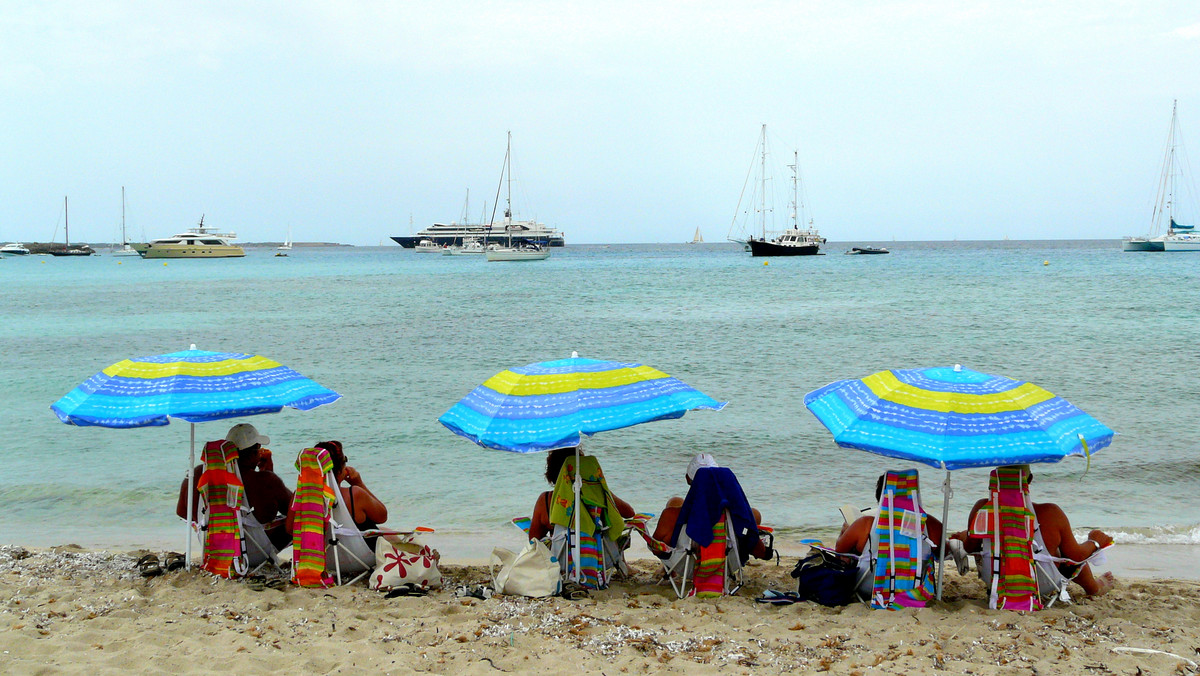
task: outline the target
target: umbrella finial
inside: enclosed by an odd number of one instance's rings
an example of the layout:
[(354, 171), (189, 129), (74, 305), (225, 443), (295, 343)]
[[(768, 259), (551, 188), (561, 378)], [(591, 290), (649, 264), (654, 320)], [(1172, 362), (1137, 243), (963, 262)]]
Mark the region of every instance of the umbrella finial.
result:
[(576, 359), (579, 358), (578, 352), (576, 351), (572, 351), (571, 356), (572, 359)]
[(960, 372), (964, 369), (963, 368), (961, 364), (955, 364), (953, 368), (954, 372)]

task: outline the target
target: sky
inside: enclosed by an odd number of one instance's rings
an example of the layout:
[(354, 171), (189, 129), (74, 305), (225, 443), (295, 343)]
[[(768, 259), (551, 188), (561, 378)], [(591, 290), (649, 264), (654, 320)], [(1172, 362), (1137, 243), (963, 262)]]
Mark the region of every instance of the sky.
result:
[(129, 237), (136, 241), (171, 235), (198, 221), (237, 232), (242, 241), (317, 240), (372, 246), (437, 222), (460, 220), (469, 189), (469, 218), (486, 220), (497, 197), (508, 131), (512, 133), (514, 211), (562, 230), (570, 243), (683, 242), (699, 228), (706, 241), (725, 240), (734, 222), (762, 126), (767, 124), (774, 191), (789, 184), (784, 167), (798, 151), (807, 214), (830, 241), (1116, 238), (1148, 231), (1174, 99), (1184, 142), (1200, 137), (1200, 2), (919, 2), (624, 2), (294, 2), (3, 2), (0, 8), (0, 240), (62, 240), (63, 196), (69, 196), (72, 241), (108, 242), (118, 238), (124, 186)]

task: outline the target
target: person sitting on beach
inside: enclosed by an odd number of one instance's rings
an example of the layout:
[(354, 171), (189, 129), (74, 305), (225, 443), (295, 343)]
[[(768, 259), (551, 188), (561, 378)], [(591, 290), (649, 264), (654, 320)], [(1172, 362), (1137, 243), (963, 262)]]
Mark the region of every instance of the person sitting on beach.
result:
[[(536, 501), (531, 518), (529, 537), (538, 540), (546, 538), (554, 528), (550, 521), (551, 501), (553, 490), (564, 462), (569, 458), (575, 455), (577, 451), (576, 446), (551, 450), (547, 456), (545, 477), (552, 489), (539, 495)], [(634, 509), (626, 502), (613, 494), (612, 497), (622, 518), (632, 518), (635, 514)]]
[[(1078, 561), (1084, 561), (1113, 542), (1112, 537), (1098, 529), (1092, 529), (1084, 543), (1077, 542), (1068, 518), (1063, 510), (1055, 503), (1032, 503), (1039, 531), (1047, 552), (1052, 556)], [(1082, 587), (1088, 596), (1100, 596), (1111, 590), (1116, 580), (1110, 571), (1095, 577), (1089, 563), (1080, 564), (1057, 563), (1059, 570), (1066, 577), (1072, 579)], [(968, 553), (980, 553), (983, 547), (983, 540), (969, 535), (969, 531), (961, 531), (950, 536), (962, 540)], [(967, 524), (973, 523), (979, 510), (989, 502), (990, 498), (982, 498), (975, 503), (969, 514)], [(1033, 477), (1026, 464), (1026, 473), (1031, 484)]]
[[(264, 447), (270, 440), (249, 423), (239, 423), (230, 428), (225, 438), (238, 448), (238, 465), (247, 501), (251, 507), (255, 518), (264, 528), (272, 544), (280, 550), (291, 544), (291, 533), (286, 524), (286, 518), (292, 499), (292, 493), (285, 484), (273, 471), (273, 463), (270, 451)], [(192, 515), (198, 514), (200, 493), (197, 487), (204, 469), (202, 464), (193, 469)], [(186, 519), (188, 506), (187, 499), (188, 481), (186, 477), (181, 484), (177, 504), (177, 516)]]
[[(377, 528), (388, 519), (388, 509), (365, 485), (359, 472), (353, 467), (348, 465), (341, 441), (324, 441), (315, 445), (329, 452), (333, 467), (332, 471), (338, 484), (343, 502), (352, 516), (355, 526), (361, 531)], [(377, 537), (364, 538), (373, 551)]]
[[(675, 527), (684, 504), (684, 498), (676, 496), (668, 500), (661, 513), (652, 537), (659, 542), (670, 543), (674, 535)], [(699, 453), (691, 459), (685, 472), (685, 480), (688, 486), (691, 486), (697, 470), (703, 467), (720, 467), (712, 455), (707, 453)], [(765, 542), (760, 539), (748, 553), (758, 559), (769, 560), (775, 555), (772, 549)], [(761, 526), (761, 512), (752, 506), (751, 510), (756, 526)]]
[[(836, 552), (860, 556), (869, 548), (871, 535), (874, 528), (876, 517), (876, 513), (870, 513), (844, 525), (834, 548)], [(943, 526), (939, 520), (926, 513), (926, 535), (932, 542), (931, 551), (937, 552), (941, 539)], [(886, 474), (878, 478), (875, 493), (875, 498), (877, 504), (882, 497)]]

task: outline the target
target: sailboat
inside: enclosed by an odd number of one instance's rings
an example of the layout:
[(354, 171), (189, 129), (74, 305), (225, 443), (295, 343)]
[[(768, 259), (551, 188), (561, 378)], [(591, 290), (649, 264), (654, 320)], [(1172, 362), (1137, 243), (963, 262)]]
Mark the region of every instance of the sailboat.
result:
[[(519, 240), (514, 246), (512, 235), (514, 229), (526, 230), (513, 221), (511, 205), (511, 130), (508, 134), (508, 141), (500, 185), (497, 190), (497, 203), (500, 190), (507, 182), (507, 196), (503, 223), (507, 241), (504, 246), (490, 245), (485, 252), (487, 261), (530, 261), (547, 259), (550, 255), (550, 249), (540, 244), (524, 239)], [(495, 203), (488, 228), (489, 236), (494, 225)]]
[[(743, 243), (753, 256), (797, 256), (820, 255), (820, 246), (826, 242), (814, 227), (810, 218), (805, 228), (800, 228), (800, 214), (804, 204), (800, 201), (798, 151), (794, 152), (793, 163), (788, 165), (792, 172), (792, 200), (790, 206), (791, 227), (783, 231), (769, 232), (767, 228), (767, 214), (772, 210), (767, 203), (766, 194), (768, 177), (767, 164), (767, 144), (766, 125), (763, 124), (758, 146), (759, 202), (756, 212), (758, 217), (759, 237), (750, 234), (744, 239), (729, 238), (733, 241)], [(731, 227), (731, 235), (737, 224), (737, 215)], [(740, 200), (737, 213), (742, 213)]]
[(115, 248), (109, 253), (114, 256), (137, 256), (141, 255), (135, 249), (130, 246), (126, 233), (125, 210), (125, 190), (122, 186), (122, 211), (121, 234), (121, 248)]
[(292, 248), (292, 244), (290, 230), (290, 224), (289, 224), (285, 241), (281, 246), (277, 247), (276, 257), (287, 257), (289, 252)]
[[(1195, 226), (1177, 223), (1175, 219), (1177, 212), (1176, 198), (1180, 172), (1176, 169), (1187, 167), (1186, 156), (1184, 162), (1177, 162), (1177, 154), (1182, 154), (1182, 148), (1178, 141), (1177, 100), (1173, 105), (1171, 121), (1162, 168), (1158, 185), (1155, 205), (1152, 213), (1150, 234), (1139, 237), (1127, 237), (1122, 242), (1122, 251), (1200, 251), (1200, 234), (1193, 232)], [(1166, 235), (1158, 235), (1159, 229), (1165, 220)], [(1185, 176), (1185, 186), (1190, 186)], [(1196, 195), (1193, 187), (1192, 196)]]
[(690, 243), (695, 244), (704, 243), (704, 240), (700, 230), (699, 226), (697, 226), (693, 239)]
[(72, 249), (69, 240), (69, 219), (67, 209), (67, 197), (64, 197), (64, 218), (65, 248), (60, 250), (56, 249), (50, 251), (51, 255), (58, 257), (73, 256), (90, 256), (94, 253), (92, 249), (85, 245), (80, 248), (76, 248)]

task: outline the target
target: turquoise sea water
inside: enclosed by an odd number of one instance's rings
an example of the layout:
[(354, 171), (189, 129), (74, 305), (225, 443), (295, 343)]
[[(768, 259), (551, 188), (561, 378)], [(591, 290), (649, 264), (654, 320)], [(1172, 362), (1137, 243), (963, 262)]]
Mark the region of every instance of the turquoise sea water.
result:
[[(1078, 526), (1118, 531), (1118, 542), (1199, 543), (1200, 420), (1195, 411), (1200, 367), (1199, 254), (1132, 254), (1113, 241), (889, 243), (889, 256), (840, 256), (850, 244), (829, 244), (830, 255), (800, 259), (752, 259), (733, 244), (569, 246), (541, 263), (492, 264), (476, 258), (416, 254), (396, 247), (296, 249), (285, 259), (257, 249), (241, 260), (155, 262), (102, 256), (75, 260), (31, 256), (0, 261), (0, 340), (5, 448), (0, 473), (0, 543), (178, 546), (182, 527), (173, 515), (175, 495), (187, 465), (188, 424), (125, 431), (65, 426), (49, 411), (49, 405), (95, 372), (121, 359), (189, 348), (258, 353), (276, 359), (344, 395), (334, 405), (248, 419), (271, 438), (278, 472), (291, 484), (295, 452), (322, 439), (340, 439), (368, 484), (392, 509), (391, 526), (424, 525), (479, 541), (481, 551), (512, 530), (507, 519), (527, 512), (543, 483), (544, 457), (485, 451), (445, 430), (435, 419), (473, 387), (503, 368), (571, 355), (647, 363), (680, 378), (730, 406), (595, 436), (586, 447), (601, 459), (613, 490), (641, 510), (657, 512), (669, 496), (684, 492), (683, 472), (692, 453), (708, 451), (736, 472), (752, 502), (788, 537), (827, 536), (839, 522), (837, 506), (870, 502), (875, 476), (898, 463), (836, 446), (803, 404), (804, 393), (833, 381), (891, 368), (962, 364), (976, 370), (1032, 381), (1071, 401), (1120, 433), (1112, 445), (1091, 458), (1036, 468), (1035, 499), (1059, 502)], [(968, 508), (986, 487), (986, 470), (954, 472), (950, 523), (961, 528)], [(921, 466), (925, 503), (940, 517), (942, 472)], [(197, 442), (222, 437), (230, 421), (197, 425)]]

